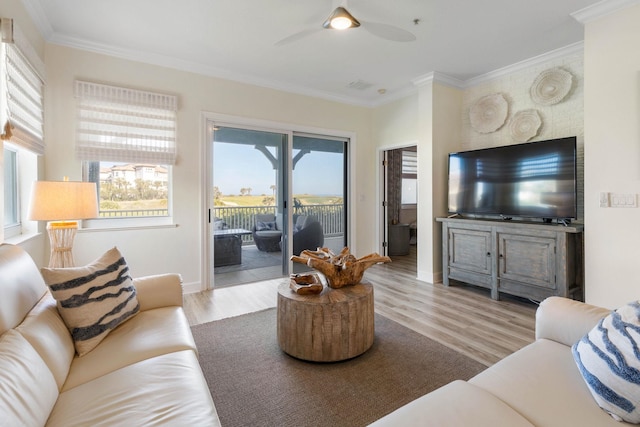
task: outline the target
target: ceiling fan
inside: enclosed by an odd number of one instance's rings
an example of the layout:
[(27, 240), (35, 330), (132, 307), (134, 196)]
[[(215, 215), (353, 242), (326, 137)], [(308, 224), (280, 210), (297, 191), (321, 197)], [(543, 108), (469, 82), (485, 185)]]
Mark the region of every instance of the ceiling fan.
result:
[(321, 26), (316, 27), (303, 30), (278, 41), (274, 44), (278, 46), (291, 43), (313, 34), (325, 30), (323, 29), (342, 31), (361, 27), (373, 35), (389, 41), (402, 42), (407, 42), (416, 40), (415, 35), (410, 32), (395, 26), (382, 23), (365, 21), (359, 22), (347, 9), (347, 0), (342, 0), (339, 6), (334, 9)]

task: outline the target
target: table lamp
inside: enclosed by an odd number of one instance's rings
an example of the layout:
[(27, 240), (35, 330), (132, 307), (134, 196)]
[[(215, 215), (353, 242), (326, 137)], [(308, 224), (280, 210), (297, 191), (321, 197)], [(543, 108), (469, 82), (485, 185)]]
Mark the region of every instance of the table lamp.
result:
[(35, 181), (32, 188), (29, 220), (46, 220), (51, 250), (49, 268), (61, 268), (74, 266), (72, 250), (74, 240), (78, 226), (77, 220), (98, 217), (98, 210), (96, 184), (92, 182), (78, 182), (68, 181), (66, 177), (64, 181)]

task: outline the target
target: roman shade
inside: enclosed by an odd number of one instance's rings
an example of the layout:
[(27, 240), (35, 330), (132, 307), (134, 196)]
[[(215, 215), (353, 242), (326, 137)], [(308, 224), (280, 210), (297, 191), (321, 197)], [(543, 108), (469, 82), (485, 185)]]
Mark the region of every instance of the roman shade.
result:
[(0, 107), (2, 114), (3, 139), (8, 139), (13, 143), (40, 155), (44, 154), (45, 149), (43, 123), (43, 97), (45, 77), (44, 65), (12, 19), (6, 18), (0, 18), (0, 34), (2, 42), (0, 46), (0, 55), (2, 66), (0, 80), (3, 92), (7, 94)]
[(107, 161), (174, 165), (176, 160), (177, 96), (175, 96), (76, 80), (75, 85), (75, 93), (78, 103), (78, 122), (76, 146), (76, 152), (78, 159), (86, 161)]

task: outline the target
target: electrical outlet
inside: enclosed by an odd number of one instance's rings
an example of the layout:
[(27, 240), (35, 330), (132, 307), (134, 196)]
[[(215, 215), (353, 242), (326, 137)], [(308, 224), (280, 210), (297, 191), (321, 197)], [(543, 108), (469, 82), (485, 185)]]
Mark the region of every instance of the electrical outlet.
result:
[(610, 206), (610, 202), (609, 193), (607, 192), (601, 192), (600, 195), (599, 202), (599, 206), (602, 208), (606, 208)]

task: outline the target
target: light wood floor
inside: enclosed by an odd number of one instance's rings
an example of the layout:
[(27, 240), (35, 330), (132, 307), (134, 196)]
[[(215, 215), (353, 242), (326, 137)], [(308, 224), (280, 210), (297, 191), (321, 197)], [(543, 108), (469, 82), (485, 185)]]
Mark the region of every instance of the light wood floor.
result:
[[(460, 284), (445, 287), (441, 284), (430, 284), (416, 280), (415, 246), (409, 256), (393, 257), (393, 263), (374, 266), (368, 269), (364, 277), (374, 285), (375, 311), (380, 314), (433, 339), (488, 366), (534, 341), (534, 321), (536, 305), (521, 299), (504, 296), (501, 301), (491, 300), (488, 290)], [(211, 291), (185, 295), (184, 300), (185, 311), (191, 325), (203, 323), (256, 311), (276, 306), (278, 286), (284, 278), (222, 288)]]

